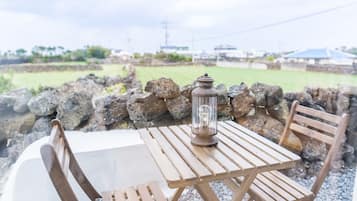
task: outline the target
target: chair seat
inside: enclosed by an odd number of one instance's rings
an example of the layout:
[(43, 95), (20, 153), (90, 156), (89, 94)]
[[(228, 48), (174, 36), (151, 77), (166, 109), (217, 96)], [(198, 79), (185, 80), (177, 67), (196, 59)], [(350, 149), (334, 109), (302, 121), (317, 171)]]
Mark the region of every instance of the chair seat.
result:
[(258, 174), (252, 185), (250, 187), (249, 191), (249, 195), (255, 200), (296, 200), (313, 200), (313, 193), (293, 180), (278, 171), (272, 171)]
[(154, 201), (167, 201), (157, 182), (150, 182), (152, 183), (136, 185), (138, 186), (135, 187), (130, 187), (113, 191), (109, 192), (104, 192), (102, 193), (103, 199), (103, 201)]

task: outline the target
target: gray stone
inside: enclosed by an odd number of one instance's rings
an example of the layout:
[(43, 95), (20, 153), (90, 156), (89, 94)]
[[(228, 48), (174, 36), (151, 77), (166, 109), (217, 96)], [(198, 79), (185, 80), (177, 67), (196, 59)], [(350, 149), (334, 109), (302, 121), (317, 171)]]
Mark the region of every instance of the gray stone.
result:
[(356, 157), (355, 156), (355, 150), (353, 146), (352, 148), (352, 146), (348, 144), (344, 144), (342, 151), (342, 157), (344, 161), (345, 161), (347, 165), (353, 165), (355, 161)]
[(244, 91), (235, 96), (231, 102), (233, 110), (233, 116), (237, 119), (246, 115), (255, 107), (255, 98), (249, 94), (249, 91)]
[(274, 105), (276, 105), (280, 103), (283, 97), (283, 92), (281, 87), (279, 86), (269, 85), (257, 82), (258, 83), (254, 83), (250, 89), (255, 95), (256, 97), (256, 103), (258, 107), (270, 107)]
[(1, 114), (8, 113), (12, 113), (13, 111), (13, 106), (16, 100), (15, 97), (7, 95), (3, 94), (5, 95), (0, 95), (0, 112)]
[(189, 84), (191, 85), (186, 85), (181, 88), (180, 93), (183, 97), (184, 96), (190, 100), (191, 103), (192, 99), (192, 92), (195, 87), (196, 86)]
[(17, 133), (22, 133), (24, 134), (30, 132), (34, 124), (35, 120), (35, 115), (31, 113), (22, 114), (12, 113), (13, 114), (1, 115), (0, 118), (0, 141), (2, 141), (6, 139), (11, 138)]
[(36, 120), (32, 128), (32, 132), (43, 132), (50, 133), (51, 129), (51, 119), (48, 117), (40, 117), (40, 118)]
[(98, 77), (93, 74), (90, 74), (75, 81), (66, 83), (57, 88), (58, 92), (58, 97), (56, 97), (62, 99), (60, 100), (66, 99), (71, 95), (74, 93), (85, 93), (91, 98), (95, 95), (103, 94), (102, 93), (104, 89), (105, 81), (103, 78)]
[(267, 103), (266, 97), (267, 95), (267, 89), (266, 91), (267, 85), (260, 83), (254, 83), (250, 89), (255, 96), (256, 100), (256, 106), (259, 107), (266, 107)]
[(277, 119), (283, 123), (285, 124), (286, 119), (287, 119), (289, 114), (289, 110), (287, 102), (284, 100), (280, 103), (267, 108), (269, 115)]
[(184, 96), (180, 95), (182, 96), (176, 97), (178, 98), (168, 99), (166, 101), (166, 105), (168, 109), (168, 110), (175, 120), (176, 119), (182, 119), (190, 115), (192, 110), (190, 100)]
[(305, 91), (311, 95), (313, 100), (315, 104), (321, 106), (326, 112), (334, 114), (336, 113), (336, 106), (337, 94), (338, 94), (336, 89), (330, 88), (305, 88)]
[(57, 107), (59, 102), (59, 98), (58, 93), (56, 90), (47, 90), (42, 92), (37, 96), (31, 98), (27, 104), (30, 111), (36, 115), (41, 116), (46, 116), (50, 115), (54, 113)]
[(45, 136), (51, 135), (50, 134), (49, 132), (45, 132), (41, 131), (42, 132), (32, 132), (24, 136), (24, 140), (23, 144), (25, 148), (34, 142)]
[(227, 89), (225, 85), (224, 84), (220, 84), (216, 86), (217, 96), (217, 104), (220, 105), (227, 105), (229, 103), (229, 99)]
[(312, 162), (317, 160), (322, 161), (324, 160), (327, 154), (327, 149), (326, 144), (322, 143), (318, 141), (314, 140), (311, 139), (304, 143), (302, 154), (302, 156), (304, 159)]
[(217, 105), (217, 113), (218, 117), (220, 120), (224, 120), (224, 119), (226, 120), (231, 119), (232, 108), (230, 104), (231, 103), (226, 103), (228, 104), (223, 104)]
[(161, 79), (148, 81), (145, 87), (145, 91), (153, 93), (156, 96), (160, 98), (169, 98), (167, 99), (178, 97), (180, 94), (180, 89), (178, 85), (171, 79), (167, 78), (159, 78)]
[[(246, 116), (238, 119), (238, 123), (245, 127), (246, 127), (255, 132), (275, 142), (278, 142), (284, 129), (284, 125), (279, 121), (273, 118), (266, 114), (264, 110), (258, 110), (255, 115), (251, 116)], [(285, 139), (284, 146), (285, 146), (291, 150), (292, 150), (298, 153), (302, 150), (302, 144), (301, 140), (297, 137), (296, 137), (294, 133), (290, 132), (289, 136), (286, 141)]]
[(307, 175), (307, 171), (305, 165), (306, 164), (302, 161), (298, 161), (300, 162), (297, 162), (295, 166), (292, 168), (285, 170), (284, 171), (286, 172), (287, 176), (294, 178), (303, 178)]
[(337, 107), (336, 114), (338, 115), (342, 115), (343, 113), (347, 113), (349, 111), (349, 107), (350, 101), (349, 97), (346, 96), (341, 93), (340, 92), (337, 98), (336, 107)]
[(165, 103), (163, 99), (160, 99), (151, 93), (147, 93), (145, 94), (136, 94), (131, 96), (127, 102), (127, 109), (129, 114), (129, 118), (133, 121), (150, 121), (157, 118), (166, 112), (167, 112), (167, 108)]
[(313, 100), (311, 95), (305, 92), (300, 92), (296, 93), (286, 93), (284, 94), (284, 98), (288, 103), (288, 107), (290, 108), (293, 101), (297, 100), (298, 102), (299, 100), (299, 104), (309, 107), (313, 106), (314, 105)]
[(106, 126), (109, 126), (126, 118), (129, 116), (127, 109), (127, 105), (126, 104), (129, 97), (127, 95), (115, 96), (117, 95), (113, 95), (105, 97), (104, 102), (104, 121)]
[(228, 96), (232, 98), (233, 98), (238, 95), (242, 93), (247, 94), (245, 93), (249, 93), (249, 91), (248, 86), (244, 83), (243, 82), (239, 85), (234, 85), (229, 88), (228, 92)]
[(87, 120), (88, 120), (91, 115), (93, 112), (93, 108), (90, 94), (89, 94), (82, 92), (79, 93), (75, 92), (75, 93), (70, 94), (67, 98), (62, 100), (59, 104), (57, 110), (57, 117), (62, 123), (64, 128), (70, 130), (76, 129), (78, 127)]
[(13, 90), (5, 94), (0, 96), (0, 112), (3, 111), (5, 105), (6, 108), (7, 106), (7, 110), (10, 110), (19, 113), (24, 113), (28, 111), (28, 107), (27, 104), (30, 99), (31, 99), (32, 95), (32, 94), (29, 89), (24, 88), (19, 89)]

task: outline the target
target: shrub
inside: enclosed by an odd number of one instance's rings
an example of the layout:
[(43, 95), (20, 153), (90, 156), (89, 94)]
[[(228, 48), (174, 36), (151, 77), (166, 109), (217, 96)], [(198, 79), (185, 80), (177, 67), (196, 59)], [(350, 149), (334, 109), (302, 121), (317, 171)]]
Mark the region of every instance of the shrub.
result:
[(271, 55), (266, 57), (267, 61), (273, 62), (275, 59), (275, 57)]
[(12, 75), (10, 78), (6, 78), (4, 75), (0, 75), (0, 94), (8, 91), (13, 88), (12, 77)]
[(114, 85), (113, 85), (105, 88), (104, 91), (105, 94), (115, 94), (120, 95), (126, 93), (127, 90), (124, 84), (123, 83), (119, 83)]
[(170, 53), (172, 54), (168, 54), (167, 58), (168, 62), (187, 62), (191, 61), (191, 58), (186, 56), (177, 54), (175, 53)]
[(99, 46), (88, 46), (87, 49), (87, 53), (88, 57), (93, 58), (103, 59), (109, 56), (110, 54), (110, 50), (106, 48)]

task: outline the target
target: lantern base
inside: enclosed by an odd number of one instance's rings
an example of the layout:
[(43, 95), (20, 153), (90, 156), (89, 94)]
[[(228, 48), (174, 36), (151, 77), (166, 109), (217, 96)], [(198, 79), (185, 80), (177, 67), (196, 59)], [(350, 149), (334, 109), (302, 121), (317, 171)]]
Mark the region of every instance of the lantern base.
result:
[(218, 141), (218, 138), (214, 136), (206, 137), (201, 137), (198, 135), (197, 135), (191, 139), (191, 143), (194, 145), (201, 146), (213, 146), (217, 145)]

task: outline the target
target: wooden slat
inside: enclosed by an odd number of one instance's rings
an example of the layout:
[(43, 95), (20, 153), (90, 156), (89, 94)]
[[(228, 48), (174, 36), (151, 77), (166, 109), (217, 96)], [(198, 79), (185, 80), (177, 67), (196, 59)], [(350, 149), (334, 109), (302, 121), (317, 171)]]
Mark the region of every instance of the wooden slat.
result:
[(158, 184), (154, 182), (150, 182), (148, 186), (150, 190), (156, 201), (165, 201), (167, 200), (164, 195), (160, 189), (160, 188)]
[(66, 177), (68, 176), (70, 161), (70, 155), (68, 149), (64, 148), (63, 161), (62, 165), (63, 171)]
[(220, 166), (215, 160), (210, 157), (204, 152), (202, 147), (193, 147), (189, 140), (186, 138), (182, 131), (176, 128), (172, 127), (172, 131), (166, 127), (160, 127), (159, 130), (161, 130), (164, 135), (172, 144), (175, 144), (176, 150), (182, 157), (198, 175), (203, 176), (207, 176), (212, 174), (214, 175), (221, 174), (226, 172), (223, 167)]
[[(228, 172), (216, 161), (214, 157), (206, 152), (204, 147), (192, 146), (191, 141), (191, 140), (181, 129), (176, 126), (171, 126), (169, 127), (176, 136), (178, 138), (186, 145), (186, 147), (190, 149), (193, 154), (204, 164), (212, 171), (214, 175), (226, 173)], [(166, 127), (162, 129), (166, 130)]]
[(230, 131), (234, 134), (242, 139), (243, 139), (259, 148), (266, 153), (267, 153), (274, 158), (278, 160), (282, 163), (288, 162), (292, 160), (283, 155), (279, 152), (262, 143), (254, 138), (251, 137), (245, 133), (241, 131), (236, 129), (228, 124), (224, 123), (225, 122), (220, 122), (219, 125), (221, 125)]
[(114, 197), (115, 197), (114, 201), (125, 201), (126, 200), (125, 193), (123, 190), (116, 190), (114, 193)]
[[(266, 197), (266, 196), (270, 196), (275, 200), (280, 201), (287, 200), (279, 194), (274, 191), (259, 180), (257, 179), (254, 180), (254, 185), (252, 185), (256, 187), (256, 189), (252, 188), (252, 190), (259, 196), (263, 195)], [(257, 193), (259, 192), (259, 190), (264, 192)], [(268, 195), (264, 195), (264, 194), (266, 194)], [(255, 190), (257, 189), (258, 191)]]
[(125, 189), (127, 196), (127, 200), (130, 201), (139, 201), (139, 197), (136, 191), (137, 190), (132, 187), (127, 188)]
[(320, 111), (307, 107), (300, 105), (299, 104), (296, 108), (296, 111), (312, 116), (317, 117), (324, 120), (334, 123), (339, 124), (341, 120), (341, 117), (339, 116), (334, 115), (324, 112)]
[(218, 130), (224, 135), (229, 138), (236, 143), (239, 144), (246, 150), (252, 154), (259, 158), (263, 161), (270, 165), (280, 164), (280, 161), (271, 156), (270, 154), (266, 153), (262, 150), (253, 144), (250, 143), (243, 140), (231, 132), (220, 125), (219, 126)]
[[(259, 200), (270, 201), (274, 201), (274, 199), (266, 193), (256, 186), (254, 182), (257, 180), (254, 180), (250, 187), (250, 190), (248, 191), (250, 199), (248, 200)], [(243, 180), (245, 178), (236, 177), (238, 178), (233, 178), (228, 181), (228, 184), (225, 180), (225, 184), (232, 189), (233, 192), (237, 191), (239, 188), (240, 184)], [(256, 195), (259, 195), (260, 200), (256, 198)], [(252, 192), (253, 190), (254, 194), (250, 192)], [(234, 200), (234, 197), (233, 198)]]
[(278, 186), (282, 189), (283, 189), (292, 195), (296, 199), (301, 199), (305, 197), (304, 194), (303, 194), (297, 190), (292, 186), (284, 182), (285, 181), (281, 179), (268, 172), (264, 172), (264, 173), (259, 174), (262, 175)]
[(53, 145), (55, 146), (56, 153), (57, 152), (58, 159), (61, 164), (64, 164), (61, 162), (63, 162), (65, 145), (64, 143), (65, 143), (63, 138), (60, 138), (57, 144)]
[(245, 163), (247, 163), (247, 161), (254, 165), (256, 167), (264, 166), (268, 164), (262, 160), (251, 153), (245, 149), (239, 144), (225, 136), (221, 133), (223, 131), (219, 131), (218, 138), (219, 136), (220, 141), (218, 144), (219, 147), (221, 143), (222, 143), (228, 147), (229, 147), (229, 150), (234, 150), (234, 152), (240, 156), (242, 156), (241, 157), (237, 159), (237, 163), (241, 165)]
[(137, 131), (141, 134), (141, 138), (145, 141), (145, 143), (152, 154), (153, 158), (154, 157), (157, 164), (160, 168), (161, 171), (162, 169), (162, 173), (168, 182), (172, 181), (176, 181), (180, 180), (180, 176), (179, 174), (166, 155), (162, 153), (156, 141), (152, 139), (148, 131), (144, 129), (142, 129)]
[(270, 173), (275, 176), (279, 178), (285, 182), (286, 183), (293, 187), (300, 192), (307, 196), (307, 195), (311, 195), (312, 193), (308, 190), (300, 185), (298, 184), (297, 186), (297, 183), (289, 178), (278, 171), (271, 171), (268, 173)]
[(54, 145), (58, 143), (59, 137), (59, 130), (58, 125), (56, 125), (52, 127), (49, 139), (49, 143)]
[(320, 130), (331, 134), (334, 135), (336, 134), (337, 128), (325, 123), (309, 118), (303, 116), (298, 114), (295, 114), (293, 118), (294, 121), (300, 123), (301, 123), (307, 126), (310, 126), (318, 130)]
[(140, 197), (142, 201), (154, 201), (154, 200), (151, 195), (149, 191), (147, 186), (142, 184), (140, 185), (138, 185), (137, 189), (139, 193)]
[(287, 157), (294, 161), (299, 160), (300, 160), (300, 157), (297, 155), (275, 143), (269, 140), (258, 134), (257, 134), (250, 130), (232, 121), (226, 121), (226, 123), (240, 130), (250, 136), (261, 142), (270, 147), (276, 150)]
[[(220, 150), (215, 147), (207, 147), (202, 149), (205, 151), (207, 155), (208, 155), (213, 158), (222, 166), (229, 172), (232, 172), (240, 170), (240, 167), (239, 167), (230, 159), (225, 156)], [(183, 130), (184, 135), (185, 134), (186, 134), (186, 138), (189, 142), (191, 138), (189, 137), (190, 129), (187, 125), (183, 125), (179, 127)]]
[(184, 180), (187, 180), (196, 178), (197, 176), (190, 168), (186, 163), (175, 150), (173, 146), (166, 140), (157, 128), (152, 128), (154, 129), (149, 129), (154, 138), (155, 138), (160, 145), (163, 150), (168, 157), (169, 159), (177, 169)]
[(330, 145), (334, 142), (334, 138), (331, 137), (327, 135), (325, 135), (319, 132), (302, 126), (295, 123), (291, 123), (290, 128), (292, 130), (304, 135), (315, 139), (321, 141)]
[(251, 194), (253, 201), (254, 200), (256, 199), (255, 196), (256, 195), (259, 195), (260, 199), (264, 200), (265, 201), (275, 201), (272, 197), (261, 189), (260, 188), (259, 189), (257, 185), (253, 183), (254, 184), (251, 184), (250, 190), (249, 192), (253, 191), (256, 194)]

